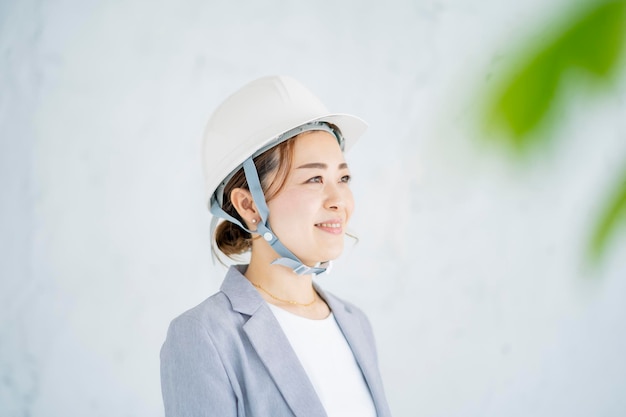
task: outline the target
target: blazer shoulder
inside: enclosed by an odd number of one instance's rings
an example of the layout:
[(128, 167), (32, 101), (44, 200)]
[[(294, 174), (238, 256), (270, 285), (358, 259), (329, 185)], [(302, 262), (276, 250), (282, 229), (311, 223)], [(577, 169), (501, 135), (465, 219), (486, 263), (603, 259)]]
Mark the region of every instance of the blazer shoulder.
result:
[(189, 325), (202, 327), (209, 331), (216, 327), (222, 327), (232, 323), (233, 318), (233, 309), (228, 299), (224, 293), (219, 291), (206, 299), (199, 304), (184, 312), (172, 320), (170, 327), (183, 327)]

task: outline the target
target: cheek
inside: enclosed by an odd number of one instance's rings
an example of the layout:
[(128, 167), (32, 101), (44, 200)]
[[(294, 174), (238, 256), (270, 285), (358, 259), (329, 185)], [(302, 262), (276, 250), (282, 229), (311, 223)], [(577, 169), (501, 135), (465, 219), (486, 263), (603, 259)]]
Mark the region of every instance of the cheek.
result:
[(348, 190), (347, 194), (345, 198), (346, 204), (345, 202), (347, 217), (348, 221), (350, 219), (355, 207), (355, 203), (353, 195), (351, 190)]
[(270, 213), (274, 212), (289, 213), (296, 211), (301, 203), (301, 199), (294, 193), (283, 191), (279, 196), (272, 200), (268, 204), (268, 208), (270, 209)]
[(279, 196), (268, 202), (268, 206), (270, 213), (270, 217), (282, 221), (289, 221), (300, 218), (307, 212), (307, 207), (311, 206), (307, 202), (306, 196), (296, 193), (282, 192)]

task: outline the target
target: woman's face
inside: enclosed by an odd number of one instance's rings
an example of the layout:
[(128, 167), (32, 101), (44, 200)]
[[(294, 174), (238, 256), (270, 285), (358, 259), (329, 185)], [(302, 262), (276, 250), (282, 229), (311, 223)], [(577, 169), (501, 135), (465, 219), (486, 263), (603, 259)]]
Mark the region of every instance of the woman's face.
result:
[(285, 246), (293, 252), (304, 264), (311, 266), (318, 262), (335, 259), (342, 253), (347, 223), (351, 217), (354, 207), (354, 200), (349, 186), (350, 174), (342, 152), (335, 137), (326, 131), (311, 131), (294, 138), (293, 160), (292, 166), (282, 190), (268, 202), (270, 224), (273, 231)]

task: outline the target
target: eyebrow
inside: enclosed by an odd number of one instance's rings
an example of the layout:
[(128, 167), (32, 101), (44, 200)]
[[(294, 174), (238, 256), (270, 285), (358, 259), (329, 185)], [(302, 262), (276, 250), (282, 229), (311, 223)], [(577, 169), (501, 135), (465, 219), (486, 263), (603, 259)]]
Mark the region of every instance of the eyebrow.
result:
[[(328, 169), (328, 165), (324, 163), (314, 162), (310, 163), (304, 164), (296, 168), (297, 169)], [(347, 162), (342, 162), (344, 163), (339, 164), (338, 169), (347, 169), (348, 167)]]

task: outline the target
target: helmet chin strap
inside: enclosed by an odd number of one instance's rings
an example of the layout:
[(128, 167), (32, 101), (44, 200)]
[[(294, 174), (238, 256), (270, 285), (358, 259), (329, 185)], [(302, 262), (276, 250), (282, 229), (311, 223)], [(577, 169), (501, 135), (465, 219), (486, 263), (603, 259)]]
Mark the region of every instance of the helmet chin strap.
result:
[(261, 186), (257, 171), (251, 156), (243, 164), (245, 176), (253, 199), (261, 218), (256, 231), (252, 231), (246, 228), (241, 222), (224, 211), (216, 198), (212, 196), (210, 210), (214, 217), (211, 224), (211, 231), (215, 230), (217, 220), (218, 216), (237, 225), (250, 233), (256, 233), (261, 235), (280, 256), (271, 263), (285, 266), (293, 270), (297, 275), (318, 274), (330, 271), (331, 261), (320, 262), (316, 266), (310, 267), (304, 264), (299, 258), (283, 245), (271, 229), (268, 219), (269, 215), (269, 211)]

